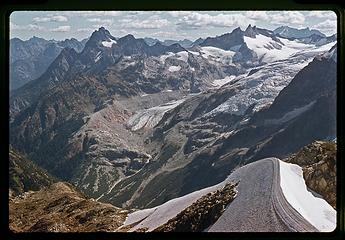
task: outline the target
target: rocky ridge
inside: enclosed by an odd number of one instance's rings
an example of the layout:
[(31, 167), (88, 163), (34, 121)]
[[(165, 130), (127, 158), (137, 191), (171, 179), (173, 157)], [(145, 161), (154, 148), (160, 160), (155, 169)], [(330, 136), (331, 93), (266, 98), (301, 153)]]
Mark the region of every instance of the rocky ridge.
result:
[(175, 217), (163, 225), (153, 230), (155, 232), (200, 232), (204, 231), (207, 227), (211, 226), (221, 215), (225, 210), (228, 204), (230, 204), (235, 197), (237, 192), (235, 188), (239, 184), (228, 183), (221, 189), (214, 192), (209, 193), (204, 196), (200, 198), (194, 203), (190, 206), (184, 210)]
[(287, 162), (297, 164), (302, 167), (303, 171), (303, 176), (305, 180), (308, 187), (309, 188), (322, 196), (332, 207), (336, 209), (336, 157), (337, 147), (336, 143), (327, 141), (316, 141), (304, 147), (296, 153), (293, 154), (284, 160)]
[(30, 191), (20, 196), (9, 199), (9, 222), (10, 230), (14, 232), (92, 232), (105, 231), (110, 232), (115, 230), (122, 225), (129, 211), (120, 209), (108, 204), (97, 202), (92, 199), (87, 199), (86, 196), (77, 191), (73, 186), (67, 183), (58, 182), (37, 192)]

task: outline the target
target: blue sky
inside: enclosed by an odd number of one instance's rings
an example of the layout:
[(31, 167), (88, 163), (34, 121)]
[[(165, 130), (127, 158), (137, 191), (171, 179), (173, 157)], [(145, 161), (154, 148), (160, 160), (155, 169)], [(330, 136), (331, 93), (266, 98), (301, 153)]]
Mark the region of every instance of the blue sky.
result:
[(28, 39), (34, 36), (50, 39), (60, 40), (73, 37), (80, 40), (90, 36), (92, 32), (102, 26), (109, 30), (112, 35), (116, 37), (121, 37), (127, 34), (132, 34), (136, 37), (150, 37), (157, 38), (161, 40), (170, 39), (186, 39), (194, 40), (200, 37), (215, 36), (230, 32), (236, 27), (240, 27), (244, 30), (249, 24), (255, 25), (259, 27), (273, 30), (278, 27), (284, 25), (297, 28), (310, 28), (319, 30), (327, 35), (336, 34), (336, 14), (331, 11), (15, 11), (10, 16), (10, 38), (18, 37), (24, 40)]

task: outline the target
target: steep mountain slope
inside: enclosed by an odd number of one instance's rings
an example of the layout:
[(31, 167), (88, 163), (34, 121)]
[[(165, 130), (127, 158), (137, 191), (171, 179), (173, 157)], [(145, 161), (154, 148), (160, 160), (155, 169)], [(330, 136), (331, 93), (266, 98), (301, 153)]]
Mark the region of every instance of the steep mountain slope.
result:
[(57, 181), (56, 178), (53, 177), (44, 170), (37, 166), (31, 161), (27, 159), (15, 150), (10, 147), (9, 154), (9, 187), (10, 195), (19, 195), (30, 190), (35, 191), (39, 190), (44, 187), (50, 186), (52, 184)]
[(109, 204), (100, 203), (87, 198), (68, 183), (59, 182), (37, 192), (27, 192), (22, 196), (14, 198), (10, 198), (9, 203), (9, 226), (11, 231), (16, 232), (82, 232), (115, 231), (118, 227), (122, 225), (127, 215), (128, 211), (117, 208)]
[[(135, 39), (131, 34), (117, 40), (103, 27), (92, 34), (81, 53), (65, 48), (42, 76), (12, 93), (10, 100), (11, 123), (10, 142), (17, 148), (29, 155), (37, 163), (62, 179), (72, 182), (87, 195), (118, 205), (149, 207), (219, 182), (225, 178), (228, 171), (248, 161), (254, 161), (261, 150), (265, 150), (263, 142), (287, 126), (292, 127), (294, 121), (283, 122), (273, 127), (265, 124), (256, 130), (249, 123), (252, 116), (258, 111), (268, 107), (283, 88), (288, 85), (292, 78), (319, 53), (329, 49), (329, 45), (316, 46), (275, 37), (271, 31), (250, 26), (244, 31), (238, 29), (222, 37), (208, 38), (204, 42), (211, 44), (184, 49), (178, 44), (167, 46), (158, 43), (148, 46), (143, 39)], [(296, 144), (282, 153), (283, 144), (271, 151), (279, 156), (289, 153), (302, 144), (300, 139)], [(316, 137), (307, 131), (303, 144)], [(242, 42), (241, 46), (234, 48), (236, 41)], [(154, 187), (158, 182), (164, 188), (160, 189)], [(325, 117), (332, 113), (332, 109), (328, 108)], [(279, 56), (281, 53), (284, 59), (264, 56)], [(206, 177), (195, 180), (203, 172)], [(252, 44), (255, 39), (261, 44)], [(286, 133), (295, 133), (290, 128)], [(180, 183), (177, 188), (173, 183)], [(255, 119), (260, 120), (260, 114)], [(232, 141), (238, 141), (234, 146)]]
[(84, 46), (84, 42), (73, 38), (62, 41), (46, 40), (41, 38), (33, 37), (28, 40), (24, 41), (18, 38), (14, 38), (10, 40), (10, 86), (11, 90), (16, 89), (37, 78), (45, 72), (49, 66), (65, 47), (73, 48), (76, 52), (81, 52)]
[[(195, 77), (206, 83), (214, 79), (209, 73), (213, 71), (217, 78), (222, 76), (217, 68), (201, 57), (190, 56), (191, 60), (187, 61), (189, 54), (178, 45), (165, 46), (157, 44), (150, 47), (141, 40), (129, 35), (117, 40), (104, 28), (100, 28), (90, 38), (86, 44), (84, 50), (79, 54), (72, 49), (65, 48), (41, 77), (13, 92), (10, 99), (11, 129), (11, 141), (15, 147), (29, 154), (38, 163), (63, 179), (85, 179), (89, 168), (93, 171), (90, 181), (95, 181), (99, 171), (95, 169), (87, 159), (92, 159), (104, 166), (101, 171), (108, 177), (100, 182), (113, 182), (125, 174), (127, 167), (118, 174), (116, 169), (124, 166), (113, 166), (109, 169), (107, 161), (115, 159), (124, 162), (119, 157), (134, 159), (136, 163), (132, 163), (134, 170), (148, 161), (148, 156), (136, 142), (142, 142), (139, 136), (131, 138), (133, 143), (128, 146), (125, 140), (134, 134), (129, 132), (125, 123), (132, 113), (122, 106), (119, 100), (135, 95), (158, 92), (164, 89), (197, 89), (203, 86), (200, 81), (194, 81), (189, 64), (195, 66)], [(156, 102), (161, 104), (177, 99), (173, 97), (177, 93), (169, 92), (156, 96)], [(88, 184), (82, 181), (79, 185), (89, 188), (88, 193), (105, 191), (93, 186), (95, 182)], [(109, 131), (116, 135), (121, 132), (118, 138), (110, 138)], [(157, 66), (161, 66), (165, 73), (157, 72)], [(97, 130), (88, 135), (89, 128)], [(168, 54), (179, 53), (173, 58)], [(125, 159), (125, 167), (129, 164)], [(156, 84), (151, 83), (156, 81), (161, 81)], [(77, 168), (82, 171), (73, 171)], [(128, 169), (128, 174), (133, 170)], [(174, 70), (178, 68), (178, 73)]]
[[(334, 60), (335, 47), (330, 52), (317, 57), (297, 74), (281, 92), (277, 91), (277, 97), (271, 95), (267, 97), (262, 94), (263, 84), (257, 80), (250, 82), (251, 75), (243, 78), (243, 82), (231, 82), (219, 89), (194, 96), (167, 113), (153, 130), (148, 142), (158, 148), (156, 157), (139, 172), (132, 176), (118, 183), (102, 200), (111, 202), (116, 205), (125, 205), (137, 207), (151, 207), (171, 199), (219, 182), (223, 180), (231, 170), (246, 163), (270, 156), (284, 157), (317, 139), (327, 139), (335, 137), (336, 87), (336, 64)], [(250, 95), (254, 102), (246, 103), (248, 89), (256, 89), (256, 94)], [(213, 111), (233, 97), (236, 97), (232, 105), (228, 104), (219, 111)], [(268, 80), (270, 87), (268, 93), (272, 92), (272, 83)], [(262, 98), (266, 104), (259, 104)], [(268, 78), (263, 75), (264, 83)], [(306, 127), (305, 122), (309, 123)]]

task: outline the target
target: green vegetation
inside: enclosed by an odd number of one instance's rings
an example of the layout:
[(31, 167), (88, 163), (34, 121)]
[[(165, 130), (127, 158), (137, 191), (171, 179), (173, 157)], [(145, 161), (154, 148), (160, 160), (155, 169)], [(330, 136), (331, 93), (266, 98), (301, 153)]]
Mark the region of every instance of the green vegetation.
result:
[(49, 186), (53, 183), (57, 181), (57, 179), (48, 174), (46, 171), (39, 167), (31, 161), (26, 158), (11, 147), (10, 146), (9, 153), (9, 188), (12, 190), (14, 195), (19, 195), (27, 191), (31, 190), (35, 191), (39, 190), (43, 187)]

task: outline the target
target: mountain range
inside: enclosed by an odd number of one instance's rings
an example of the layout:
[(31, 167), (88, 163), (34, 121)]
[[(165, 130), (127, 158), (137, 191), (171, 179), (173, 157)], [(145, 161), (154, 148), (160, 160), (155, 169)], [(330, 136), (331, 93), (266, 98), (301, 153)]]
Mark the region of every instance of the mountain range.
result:
[[(11, 51), (11, 72), (21, 71), (15, 63), (26, 57), (39, 61), (44, 54), (32, 55), (33, 46), (51, 57), (51, 62), (40, 75), (31, 74), (24, 85), (12, 90), (10, 96), (10, 144), (16, 151), (20, 151), (50, 175), (74, 185), (78, 191), (98, 201), (113, 204), (116, 208), (137, 209), (145, 209), (143, 213), (151, 213), (148, 209), (161, 209), (140, 224), (133, 225), (138, 218), (128, 218), (124, 224), (127, 230), (148, 230), (181, 229), (175, 212), (164, 219), (171, 220), (168, 225), (158, 224), (166, 209), (171, 208), (179, 198), (196, 200), (201, 197), (199, 190), (215, 199), (224, 194), (230, 198), (220, 199), (225, 207), (233, 201), (233, 206), (237, 205), (235, 196), (245, 199), (245, 183), (236, 186), (237, 177), (228, 178), (229, 174), (239, 169), (238, 176), (251, 173), (255, 167), (273, 166), (269, 178), (277, 172), (276, 166), (285, 166), (281, 161), (316, 140), (332, 140), (336, 138), (336, 92), (337, 54), (336, 35), (327, 37), (321, 33), (310, 29), (298, 30), (286, 27), (278, 28), (273, 31), (249, 25), (244, 31), (239, 28), (223, 35), (190, 41), (159, 41), (136, 38), (130, 34), (120, 38), (113, 37), (103, 26), (94, 32), (87, 40), (80, 42), (76, 40), (53, 42), (34, 38), (19, 44), (20, 39), (12, 39), (14, 45), (18, 43), (25, 51)], [(210, 231), (223, 231), (224, 224), (219, 216), (228, 212), (213, 205), (204, 205), (206, 198), (198, 203), (214, 213), (203, 220), (192, 215), (190, 221), (201, 223), (194, 228), (199, 230), (208, 227)], [(289, 223), (267, 230), (278, 231), (307, 231), (322, 230), (314, 220), (299, 216), (291, 206), (291, 202), (279, 207), (288, 209), (291, 214), (301, 220), (300, 226)], [(64, 44), (63, 50), (49, 52), (47, 45), (57, 50)], [(277, 191), (278, 196), (285, 194), (273, 187), (269, 191)]]

